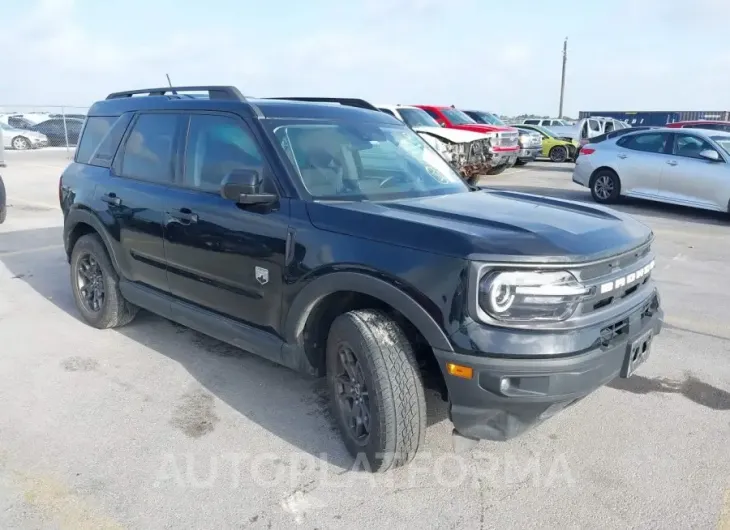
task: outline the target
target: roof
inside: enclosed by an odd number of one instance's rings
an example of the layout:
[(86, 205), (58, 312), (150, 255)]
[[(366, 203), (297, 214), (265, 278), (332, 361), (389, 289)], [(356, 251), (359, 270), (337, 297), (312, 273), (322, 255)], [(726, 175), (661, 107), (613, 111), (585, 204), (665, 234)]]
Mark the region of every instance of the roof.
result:
[[(116, 116), (126, 112), (165, 110), (193, 111), (198, 110), (214, 110), (237, 113), (242, 116), (252, 118), (314, 118), (378, 122), (402, 125), (397, 119), (379, 111), (335, 102), (325, 101), (329, 98), (323, 98), (319, 101), (298, 101), (275, 98), (246, 98), (233, 87), (166, 87), (157, 89), (146, 89), (110, 94), (106, 99), (94, 103), (88, 112), (88, 116)], [(176, 92), (176, 91), (209, 91), (208, 97), (193, 96)], [(343, 99), (348, 102), (362, 101)]]
[(685, 121), (680, 121), (674, 122), (670, 124), (667, 124), (667, 127), (678, 127), (682, 125), (689, 125), (712, 124), (723, 124), (728, 125), (730, 122), (726, 121), (714, 120), (687, 120)]

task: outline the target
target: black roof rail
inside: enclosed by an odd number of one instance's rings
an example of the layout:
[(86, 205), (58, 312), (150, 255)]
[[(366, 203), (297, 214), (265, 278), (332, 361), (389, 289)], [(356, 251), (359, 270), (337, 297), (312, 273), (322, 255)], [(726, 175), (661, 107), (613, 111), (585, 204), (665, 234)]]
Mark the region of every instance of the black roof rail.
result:
[(134, 95), (141, 94), (149, 96), (163, 96), (167, 94), (176, 95), (180, 92), (189, 91), (208, 92), (209, 99), (238, 101), (245, 102), (246, 100), (245, 96), (234, 86), (180, 86), (176, 87), (165, 87), (141, 89), (111, 93), (106, 98), (107, 100), (131, 97)]
[(376, 106), (362, 99), (356, 98), (341, 98), (319, 97), (298, 97), (269, 97), (264, 99), (286, 100), (301, 101), (331, 103), (338, 103), (342, 105), (361, 108), (368, 110), (381, 111)]

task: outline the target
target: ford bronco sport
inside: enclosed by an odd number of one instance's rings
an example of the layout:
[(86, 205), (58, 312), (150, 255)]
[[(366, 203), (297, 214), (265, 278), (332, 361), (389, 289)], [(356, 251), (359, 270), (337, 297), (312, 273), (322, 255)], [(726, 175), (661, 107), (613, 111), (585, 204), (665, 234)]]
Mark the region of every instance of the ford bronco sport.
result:
[(425, 384), (439, 389), (449, 405), (456, 449), (465, 450), (479, 439), (506, 440), (557, 413), (616, 377), (629, 377), (647, 357), (652, 339), (662, 328), (663, 313), (653, 278), (652, 232), (633, 218), (603, 207), (514, 192), (470, 188), (441, 156), (405, 124), (383, 113), (353, 106), (269, 98), (249, 99), (233, 87), (169, 87), (116, 93), (91, 106), (75, 158), (60, 178), (59, 189), (72, 291), (80, 314), (91, 327), (108, 328), (130, 324), (140, 307), (301, 372), (327, 378), (335, 418), (347, 449), (377, 472), (408, 463), (423, 444), (426, 430)]

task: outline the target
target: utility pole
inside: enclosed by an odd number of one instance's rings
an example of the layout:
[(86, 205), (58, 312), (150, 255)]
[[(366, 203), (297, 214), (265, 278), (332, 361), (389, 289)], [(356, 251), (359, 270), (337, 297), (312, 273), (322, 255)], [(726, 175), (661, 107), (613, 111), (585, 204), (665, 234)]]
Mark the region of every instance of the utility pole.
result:
[(562, 70), (561, 81), (560, 98), (558, 118), (561, 119), (563, 118), (563, 107), (564, 99), (565, 79), (566, 70), (567, 54), (567, 45), (568, 39), (566, 36), (564, 43), (563, 49)]

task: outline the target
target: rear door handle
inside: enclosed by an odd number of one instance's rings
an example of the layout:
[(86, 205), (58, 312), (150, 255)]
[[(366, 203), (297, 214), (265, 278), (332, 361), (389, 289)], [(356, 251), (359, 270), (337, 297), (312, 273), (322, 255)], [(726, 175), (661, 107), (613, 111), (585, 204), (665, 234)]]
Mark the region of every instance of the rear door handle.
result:
[(185, 224), (192, 224), (198, 222), (198, 215), (194, 213), (188, 208), (182, 208), (179, 210), (168, 214), (174, 219), (182, 222)]
[(101, 196), (101, 200), (104, 202), (114, 206), (120, 206), (122, 203), (121, 199), (117, 197), (115, 193), (111, 193), (105, 194)]
[(678, 162), (674, 160), (670, 160), (666, 162), (666, 163), (672, 166), (674, 166), (678, 165)]

